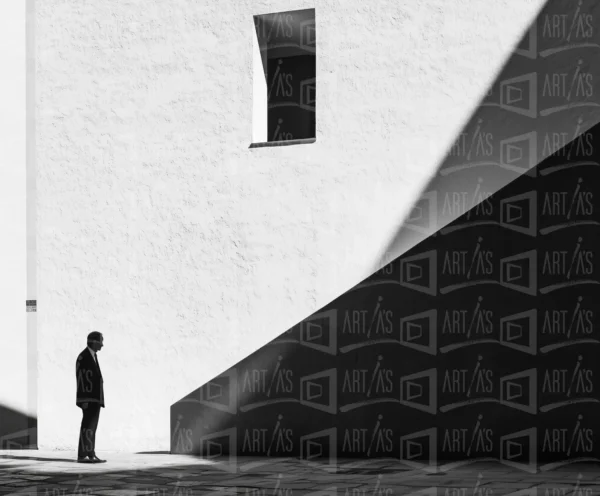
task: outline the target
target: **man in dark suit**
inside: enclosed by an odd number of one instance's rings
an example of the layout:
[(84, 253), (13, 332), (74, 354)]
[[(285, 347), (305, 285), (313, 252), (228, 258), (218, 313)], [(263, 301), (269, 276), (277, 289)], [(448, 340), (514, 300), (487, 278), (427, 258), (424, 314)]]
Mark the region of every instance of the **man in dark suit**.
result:
[(101, 463), (106, 462), (95, 455), (95, 436), (101, 408), (105, 406), (104, 402), (103, 381), (98, 361), (97, 354), (103, 346), (103, 335), (98, 332), (91, 332), (87, 338), (87, 346), (79, 355), (76, 362), (76, 373), (77, 385), (76, 404), (82, 409), (83, 415), (80, 432), (78, 450), (78, 463)]

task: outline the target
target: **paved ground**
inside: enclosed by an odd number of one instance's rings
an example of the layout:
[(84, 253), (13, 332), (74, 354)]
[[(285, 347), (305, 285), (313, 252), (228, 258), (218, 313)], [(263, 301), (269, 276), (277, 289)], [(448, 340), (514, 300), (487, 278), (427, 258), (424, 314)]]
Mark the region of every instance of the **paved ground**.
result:
[(172, 496), (245, 494), (251, 496), (383, 496), (404, 495), (425, 496), (500, 496), (510, 494), (514, 496), (600, 496), (600, 466), (576, 463), (550, 472), (530, 474), (492, 462), (467, 464), (461, 467), (447, 468), (445, 473), (426, 472), (405, 467), (393, 460), (340, 460), (335, 468), (324, 464), (317, 465), (291, 459), (239, 458), (234, 462), (205, 460), (182, 455), (97, 452), (100, 457), (109, 460), (104, 464), (75, 464), (75, 452), (60, 451), (44, 452), (32, 451), (0, 451), (0, 495), (11, 494), (50, 496), (77, 495), (119, 496), (148, 495)]

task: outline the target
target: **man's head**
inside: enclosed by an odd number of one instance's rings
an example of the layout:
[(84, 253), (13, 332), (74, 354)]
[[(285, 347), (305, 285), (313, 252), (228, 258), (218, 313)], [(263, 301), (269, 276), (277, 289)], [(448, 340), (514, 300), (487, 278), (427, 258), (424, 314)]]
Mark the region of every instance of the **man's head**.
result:
[(87, 338), (87, 343), (90, 348), (94, 351), (96, 352), (100, 350), (103, 346), (103, 337), (101, 333), (96, 331), (90, 333)]

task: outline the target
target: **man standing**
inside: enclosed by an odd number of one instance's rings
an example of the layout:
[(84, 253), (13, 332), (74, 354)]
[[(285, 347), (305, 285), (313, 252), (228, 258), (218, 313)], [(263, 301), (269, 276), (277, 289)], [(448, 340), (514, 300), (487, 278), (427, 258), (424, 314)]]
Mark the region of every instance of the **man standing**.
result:
[(79, 355), (76, 362), (76, 371), (77, 387), (76, 404), (82, 409), (83, 415), (80, 432), (78, 450), (78, 463), (101, 463), (106, 462), (95, 455), (95, 436), (99, 418), (100, 408), (104, 406), (103, 380), (98, 361), (97, 354), (103, 346), (103, 335), (98, 332), (91, 332), (87, 338), (87, 346)]

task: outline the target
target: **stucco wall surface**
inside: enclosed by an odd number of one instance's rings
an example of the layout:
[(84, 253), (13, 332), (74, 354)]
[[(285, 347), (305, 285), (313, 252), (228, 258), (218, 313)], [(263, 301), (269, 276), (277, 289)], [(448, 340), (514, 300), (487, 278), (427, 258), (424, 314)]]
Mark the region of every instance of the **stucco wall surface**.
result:
[[(366, 2), (362, 0), (266, 1), (234, 0), (39, 0), (36, 7), (37, 128), (39, 448), (74, 449), (81, 413), (75, 405), (75, 359), (92, 329), (105, 333), (105, 347), (99, 355), (104, 377), (106, 404), (100, 418), (96, 449), (163, 450), (169, 447), (169, 405), (257, 349), (367, 276), (381, 249), (391, 236), (543, 2), (539, 0), (447, 0)], [(315, 7), (317, 38), (317, 143), (308, 145), (249, 149), (252, 133), (253, 15)]]
[(0, 279), (0, 314), (2, 318), (0, 326), (0, 438), (4, 432), (2, 424), (2, 407), (33, 415), (27, 400), (27, 337), (25, 303), (27, 296), (26, 258), (27, 254), (26, 239), (26, 120), (25, 11), (25, 3), (10, 1), (0, 4), (0, 66), (4, 75), (0, 80)]

